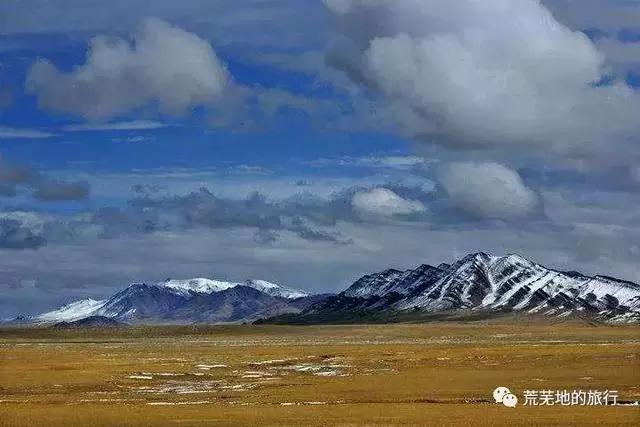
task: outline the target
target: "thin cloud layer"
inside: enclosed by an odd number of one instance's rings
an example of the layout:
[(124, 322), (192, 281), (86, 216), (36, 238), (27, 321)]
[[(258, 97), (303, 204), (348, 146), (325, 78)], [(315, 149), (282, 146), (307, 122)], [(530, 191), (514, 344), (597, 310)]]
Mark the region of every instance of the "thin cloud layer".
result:
[(71, 125), (66, 126), (62, 129), (67, 132), (81, 132), (104, 131), (129, 131), (152, 130), (160, 129), (166, 127), (167, 125), (156, 121), (144, 120), (136, 120), (134, 121), (128, 121), (104, 124), (93, 124)]
[(12, 128), (8, 127), (0, 126), (0, 139), (42, 139), (49, 138), (55, 136), (55, 134), (48, 132), (43, 131), (36, 129)]

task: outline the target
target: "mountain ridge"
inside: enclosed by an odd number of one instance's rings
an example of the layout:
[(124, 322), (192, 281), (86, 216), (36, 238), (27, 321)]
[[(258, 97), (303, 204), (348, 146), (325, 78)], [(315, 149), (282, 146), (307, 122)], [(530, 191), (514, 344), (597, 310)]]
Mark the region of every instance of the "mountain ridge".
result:
[(321, 323), (324, 318), (338, 323), (342, 317), (350, 322), (360, 319), (407, 318), (412, 312), (415, 318), (423, 318), (427, 315), (463, 313), (487, 314), (518, 313), (560, 318), (574, 316), (579, 316), (607, 322), (640, 323), (640, 284), (601, 275), (590, 276), (577, 272), (564, 272), (547, 268), (514, 253), (499, 257), (480, 252), (468, 255), (450, 264), (442, 263), (436, 267), (426, 264), (407, 270), (387, 269), (377, 273), (364, 275), (345, 290), (314, 305), (298, 314), (272, 319), (265, 322)]
[(28, 318), (16, 319), (15, 323), (43, 323), (71, 322), (95, 316), (100, 316), (126, 323), (156, 323), (165, 324), (265, 322), (270, 323), (314, 323), (347, 321), (352, 322), (387, 319), (436, 319), (452, 315), (467, 318), (483, 318), (511, 313), (561, 318), (580, 317), (611, 323), (640, 323), (640, 284), (603, 275), (589, 276), (576, 271), (561, 271), (548, 268), (517, 254), (497, 256), (477, 251), (451, 263), (442, 262), (436, 266), (422, 264), (414, 269), (400, 270), (392, 268), (363, 276), (337, 295), (317, 295), (262, 280), (250, 279), (243, 282), (231, 282), (202, 278), (181, 280), (169, 279), (153, 284), (133, 283), (105, 300), (84, 299), (72, 302), (56, 310)]
[(106, 318), (125, 323), (166, 323), (170, 324), (211, 323), (232, 323), (253, 321), (261, 317), (269, 317), (286, 313), (295, 313), (320, 300), (323, 296), (313, 295), (305, 291), (287, 287), (263, 280), (249, 279), (243, 282), (229, 282), (203, 278), (181, 280), (167, 279), (161, 282), (151, 284), (135, 282), (106, 299), (98, 300), (88, 298), (72, 302), (52, 311), (29, 317), (21, 316), (12, 323), (54, 324), (64, 322), (68, 323), (96, 317)]

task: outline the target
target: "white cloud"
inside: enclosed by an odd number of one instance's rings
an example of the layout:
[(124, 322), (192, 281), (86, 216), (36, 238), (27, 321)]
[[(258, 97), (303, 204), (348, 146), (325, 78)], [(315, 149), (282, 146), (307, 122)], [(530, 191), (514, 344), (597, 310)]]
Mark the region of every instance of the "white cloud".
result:
[(133, 130), (152, 130), (167, 127), (167, 125), (156, 121), (141, 120), (118, 122), (106, 124), (96, 124), (74, 125), (65, 126), (62, 130), (69, 132), (94, 131), (117, 131), (126, 130), (124, 131)]
[(537, 194), (525, 185), (518, 173), (506, 167), (496, 163), (485, 163), (460, 162), (449, 164), (441, 169), (439, 174), (440, 182), (454, 203), (471, 215), (487, 218), (510, 220), (524, 218), (534, 213), (538, 205), (539, 201)]
[(409, 113), (400, 113), (399, 121), (404, 131), (431, 141), (475, 147), (519, 146), (546, 153), (554, 151), (569, 157), (597, 157), (593, 154), (611, 153), (611, 142), (621, 144), (640, 130), (640, 123), (635, 112), (640, 108), (640, 96), (620, 80), (609, 86), (596, 85), (606, 73), (605, 57), (583, 33), (574, 31), (559, 23), (541, 3), (535, 0), (456, 1), (440, 0), (324, 0), (337, 19), (337, 27), (343, 36), (326, 59), (350, 76), (352, 80), (363, 83), (383, 95), (387, 104), (405, 106)]
[(155, 139), (155, 137), (148, 137), (139, 135), (137, 136), (133, 136), (121, 138), (112, 138), (111, 140), (112, 142), (137, 143), (144, 143), (152, 141), (156, 140)]
[(55, 134), (34, 129), (15, 128), (5, 127), (0, 126), (0, 139), (36, 139), (49, 138), (55, 136)]
[(425, 212), (426, 210), (425, 206), (420, 201), (404, 199), (389, 189), (379, 187), (369, 190), (361, 191), (354, 194), (352, 200), (352, 204), (355, 209), (362, 214), (371, 215), (371, 214), (385, 217), (389, 217), (400, 214), (409, 214)]
[(230, 78), (226, 69), (208, 42), (189, 32), (157, 19), (148, 19), (143, 21), (132, 41), (106, 36), (98, 36), (91, 40), (85, 63), (68, 73), (59, 70), (49, 61), (41, 60), (34, 64), (28, 74), (27, 89), (38, 96), (40, 106), (50, 110), (78, 115), (93, 120), (105, 120), (154, 103), (166, 114), (183, 115), (191, 108), (217, 101), (229, 83)]
[(380, 156), (375, 156), (359, 157), (345, 156), (330, 158), (320, 158), (305, 162), (314, 167), (330, 167), (351, 166), (377, 168), (383, 168), (405, 170), (435, 162), (435, 160), (427, 159), (415, 156), (402, 156), (398, 155)]
[(381, 167), (396, 169), (410, 169), (417, 166), (429, 163), (430, 162), (421, 157), (411, 156), (385, 156), (377, 157), (374, 156), (370, 157), (359, 158), (357, 163), (364, 166)]

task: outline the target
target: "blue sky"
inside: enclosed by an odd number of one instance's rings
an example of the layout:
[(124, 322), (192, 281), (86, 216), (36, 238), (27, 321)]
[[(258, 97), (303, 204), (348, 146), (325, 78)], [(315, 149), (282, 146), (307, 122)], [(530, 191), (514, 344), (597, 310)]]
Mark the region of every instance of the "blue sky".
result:
[(640, 1), (520, 1), (453, 4), (445, 1), (270, 0), (199, 2), (142, 1), (12, 0), (0, 4), (0, 318), (35, 312), (81, 297), (103, 297), (133, 281), (204, 276), (233, 280), (257, 277), (319, 292), (340, 290), (362, 274), (390, 267), (408, 268), (424, 262), (439, 264), (475, 250), (503, 253), (519, 252), (550, 267), (608, 274), (639, 282), (640, 220), (637, 209), (640, 198)]

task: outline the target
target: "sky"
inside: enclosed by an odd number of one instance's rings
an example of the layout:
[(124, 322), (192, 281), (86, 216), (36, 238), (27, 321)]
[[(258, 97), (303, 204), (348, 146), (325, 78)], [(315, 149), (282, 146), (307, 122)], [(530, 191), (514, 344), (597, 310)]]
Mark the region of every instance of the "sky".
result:
[(247, 0), (154, 0), (7, 0), (0, 3), (0, 319), (37, 313), (80, 298), (103, 298), (134, 282), (155, 282), (170, 278), (205, 277), (236, 281), (259, 278), (315, 292), (338, 292), (362, 275), (392, 267), (401, 269), (452, 261), (470, 252), (517, 253), (551, 268), (640, 280), (640, 0)]

